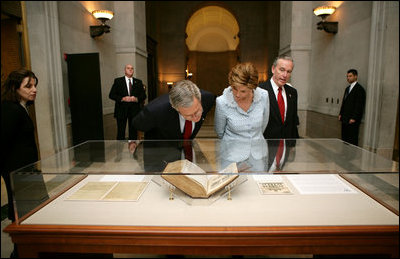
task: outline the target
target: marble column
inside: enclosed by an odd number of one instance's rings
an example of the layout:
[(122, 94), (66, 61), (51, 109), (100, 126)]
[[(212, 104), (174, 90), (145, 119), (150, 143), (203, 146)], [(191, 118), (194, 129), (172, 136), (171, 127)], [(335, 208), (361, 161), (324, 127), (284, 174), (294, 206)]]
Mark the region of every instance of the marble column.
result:
[(312, 10), (312, 2), (306, 1), (299, 2), (293, 1), (283, 1), (281, 4), (281, 10), (280, 47), (279, 54), (286, 54), (291, 55), (294, 60), (294, 67), (290, 82), (297, 91), (298, 93), (298, 113), (300, 122), (299, 129), (299, 136), (305, 136), (306, 128), (306, 118), (308, 106), (308, 97), (310, 89), (310, 72), (311, 46), (312, 15), (310, 14), (310, 10)]
[(31, 69), (37, 76), (39, 80), (35, 109), (40, 152), (41, 158), (49, 156), (67, 147), (67, 136), (64, 106), (63, 80), (62, 78), (60, 40), (59, 35), (58, 3), (55, 1), (46, 1), (36, 2), (26, 1), (26, 19), (29, 42)]
[(126, 64), (132, 64), (134, 67), (134, 77), (141, 79), (147, 86), (147, 59), (146, 36), (146, 22), (145, 1), (116, 1), (114, 4), (115, 13), (113, 34), (114, 32), (115, 42), (116, 64), (116, 71), (121, 71), (121, 77), (123, 74), (123, 70)]
[(384, 156), (390, 159), (393, 152), (393, 145), (395, 137), (396, 120), (399, 91), (398, 87), (399, 77), (398, 73), (399, 55), (399, 3), (387, 1), (380, 2), (374, 0), (372, 10), (369, 59), (368, 70), (368, 85), (366, 93), (365, 128), (363, 146), (368, 149)]

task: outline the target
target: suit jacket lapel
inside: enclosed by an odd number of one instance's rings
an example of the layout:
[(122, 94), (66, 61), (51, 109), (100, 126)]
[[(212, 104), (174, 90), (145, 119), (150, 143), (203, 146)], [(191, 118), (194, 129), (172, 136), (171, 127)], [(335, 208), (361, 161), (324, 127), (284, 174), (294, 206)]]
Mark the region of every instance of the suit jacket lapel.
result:
[(267, 90), (269, 95), (270, 103), (270, 113), (275, 117), (277, 121), (281, 121), (281, 117), (280, 113), (279, 108), (275, 94), (270, 81), (269, 79), (267, 82)]
[(195, 136), (198, 132), (199, 131), (202, 124), (205, 118), (202, 114), (202, 117), (201, 118), (196, 124), (195, 122), (195, 127), (193, 131), (191, 136)]
[(358, 81), (354, 86), (350, 93), (348, 95), (352, 94), (353, 93), (358, 91)]
[(176, 139), (183, 139), (183, 132), (181, 132), (180, 121), (179, 114), (176, 110), (171, 107), (173, 111), (172, 120), (171, 122), (173, 127), (174, 132), (176, 132)]
[(348, 92), (350, 89), (350, 85), (346, 88), (345, 92), (345, 96), (344, 99), (346, 102), (349, 97), (354, 95), (354, 93), (358, 91), (358, 81), (351, 90), (352, 91)]
[[(284, 86), (286, 94), (287, 105), (286, 112), (286, 118), (290, 118), (291, 114), (291, 113), (293, 110), (293, 106), (291, 92), (290, 86), (289, 86), (285, 84)], [(286, 124), (286, 119), (285, 122)]]
[(349, 92), (350, 88), (350, 84), (347, 88), (346, 86), (344, 97), (344, 99), (348, 99), (347, 98), (350, 93)]
[(128, 87), (129, 87), (127, 81), (126, 82), (125, 77), (122, 77), (121, 80), (121, 86), (123, 86), (125, 95), (123, 96), (129, 96)]
[(195, 122), (194, 130), (192, 132), (191, 138), (193, 138), (193, 136), (196, 136), (201, 127), (201, 126), (205, 119), (206, 114), (206, 110), (210, 110), (206, 107), (206, 105), (204, 101), (203, 102), (204, 98), (202, 98), (202, 102), (203, 112), (200, 120), (196, 123)]

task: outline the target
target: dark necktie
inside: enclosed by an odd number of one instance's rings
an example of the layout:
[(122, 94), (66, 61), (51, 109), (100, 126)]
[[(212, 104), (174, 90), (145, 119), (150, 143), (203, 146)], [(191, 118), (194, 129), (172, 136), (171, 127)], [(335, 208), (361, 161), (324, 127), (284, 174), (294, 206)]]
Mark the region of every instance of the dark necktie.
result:
[(282, 138), (279, 143), (278, 150), (276, 156), (276, 171), (280, 171), (280, 162), (283, 154), (284, 148), (284, 141)]
[(347, 98), (348, 95), (350, 90), (350, 86), (346, 89), (345, 93), (345, 97), (343, 98)]
[(283, 98), (282, 93), (282, 89), (280, 86), (278, 89), (278, 104), (279, 108), (282, 121), (283, 124), (284, 121), (285, 111), (285, 107)]
[(192, 133), (192, 122), (188, 120), (186, 120), (185, 123), (183, 138), (186, 140), (190, 139), (190, 137)]
[(192, 147), (190, 139), (192, 132), (192, 122), (188, 120), (186, 120), (184, 129), (183, 138), (184, 139), (183, 146), (186, 160), (192, 161), (193, 160)]
[(129, 83), (129, 95), (132, 96), (133, 96), (133, 89), (131, 79), (128, 79)]

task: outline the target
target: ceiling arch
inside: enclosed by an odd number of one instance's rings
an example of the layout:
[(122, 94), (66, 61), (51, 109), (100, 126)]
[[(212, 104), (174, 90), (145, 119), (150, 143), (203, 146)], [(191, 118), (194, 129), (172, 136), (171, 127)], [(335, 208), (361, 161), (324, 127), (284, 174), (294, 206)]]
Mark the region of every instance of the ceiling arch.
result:
[(239, 43), (239, 39), (238, 35), (239, 31), (239, 26), (235, 17), (227, 10), (218, 6), (207, 6), (196, 11), (190, 18), (186, 27), (186, 35), (187, 33), (186, 43), (190, 51), (219, 52), (223, 51), (236, 50)]

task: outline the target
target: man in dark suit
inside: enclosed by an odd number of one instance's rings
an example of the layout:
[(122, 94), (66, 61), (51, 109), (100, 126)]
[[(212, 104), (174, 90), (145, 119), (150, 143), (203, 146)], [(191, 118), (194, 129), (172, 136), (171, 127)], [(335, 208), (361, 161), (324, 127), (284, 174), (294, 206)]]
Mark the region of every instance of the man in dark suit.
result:
[[(201, 90), (192, 82), (188, 80), (181, 80), (172, 88), (169, 93), (161, 96), (148, 103), (138, 115), (133, 120), (132, 126), (137, 130), (143, 131), (145, 140), (189, 140), (187, 141), (163, 142), (159, 144), (149, 141), (144, 141), (144, 159), (146, 171), (154, 171), (154, 168), (165, 167), (165, 164), (159, 164), (163, 161), (180, 160), (182, 155), (188, 160), (193, 161), (195, 153), (193, 152), (191, 139), (194, 139), (200, 129), (207, 114), (213, 106), (215, 102), (215, 97), (212, 93)], [(169, 151), (163, 156), (169, 156), (161, 160), (156, 158), (153, 153), (155, 149), (166, 150), (167, 147)], [(130, 153), (134, 153), (139, 142), (137, 141), (130, 141), (129, 146)]]
[(125, 76), (121, 77), (115, 79), (113, 85), (109, 94), (109, 98), (115, 101), (114, 117), (116, 118), (117, 122), (117, 140), (125, 140), (125, 134), (126, 124), (128, 120), (129, 136), (129, 140), (137, 140), (137, 131), (133, 128), (131, 124), (132, 120), (139, 112), (141, 108), (141, 103), (146, 99), (146, 94), (141, 80), (137, 79), (133, 77), (134, 70), (132, 65), (128, 64), (125, 67)]
[(133, 119), (132, 126), (135, 130), (144, 131), (144, 139), (166, 139), (171, 140), (180, 139), (184, 139), (184, 130), (186, 124), (191, 124), (191, 130), (188, 134), (188, 139), (194, 139), (199, 130), (207, 114), (213, 106), (215, 102), (215, 96), (209, 92), (201, 90), (192, 82), (188, 80), (183, 80), (178, 82), (170, 91), (169, 93), (161, 96), (148, 103), (138, 115)]
[(268, 124), (264, 132), (264, 138), (269, 139), (299, 138), (298, 129), (299, 121), (297, 111), (297, 90), (286, 83), (290, 78), (294, 66), (292, 57), (281, 55), (276, 58), (272, 66), (272, 71), (273, 75), (271, 79), (258, 86), (268, 91), (270, 103), (270, 112)]
[(357, 82), (358, 74), (357, 70), (351, 69), (347, 71), (347, 80), (350, 85), (345, 89), (345, 91), (340, 111), (338, 118), (342, 123), (342, 140), (355, 145), (358, 145), (358, 141), (359, 129), (362, 117), (364, 112), (366, 95), (364, 88)]

